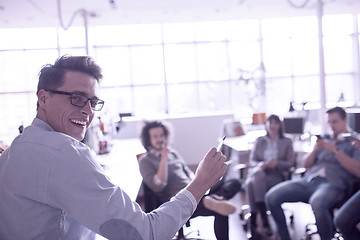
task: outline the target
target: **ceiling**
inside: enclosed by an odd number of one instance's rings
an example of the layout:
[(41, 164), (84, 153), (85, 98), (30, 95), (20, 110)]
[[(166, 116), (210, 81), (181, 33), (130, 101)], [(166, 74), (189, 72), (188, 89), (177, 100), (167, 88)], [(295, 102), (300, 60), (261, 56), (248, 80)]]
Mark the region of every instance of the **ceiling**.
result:
[[(324, 14), (341, 13), (360, 13), (360, 0), (126, 0), (19, 0), (0, 0), (0, 28), (11, 27), (57, 26), (60, 26), (59, 22), (58, 3), (60, 3), (61, 15), (63, 19), (64, 25), (68, 25), (75, 12), (80, 9), (86, 10), (88, 18), (89, 25), (100, 25), (134, 23), (152, 23), (175, 22), (197, 21), (222, 20), (252, 18), (306, 15), (311, 15), (316, 14), (317, 8), (317, 2), (323, 1), (324, 5)], [(83, 25), (84, 18), (77, 15), (74, 19), (73, 25)], [(299, 6), (307, 1), (305, 8), (296, 8), (290, 5), (289, 1)]]

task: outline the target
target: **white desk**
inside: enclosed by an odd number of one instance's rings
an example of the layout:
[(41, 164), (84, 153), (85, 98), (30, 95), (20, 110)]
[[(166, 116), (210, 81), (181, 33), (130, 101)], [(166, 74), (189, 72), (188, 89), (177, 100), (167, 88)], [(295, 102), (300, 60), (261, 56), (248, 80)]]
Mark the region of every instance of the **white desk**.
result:
[(122, 188), (130, 197), (134, 201), (135, 201), (142, 182), (142, 177), (140, 173), (137, 160), (136, 155), (145, 151), (139, 139), (114, 139), (109, 142), (112, 146), (109, 153), (100, 155), (96, 155), (99, 162), (104, 168), (108, 176), (112, 181), (115, 184)]
[(265, 130), (257, 130), (253, 131), (249, 131), (246, 135), (231, 137), (229, 137), (225, 139), (224, 144), (235, 150), (239, 152), (246, 151), (250, 151), (253, 147), (255, 141), (258, 137), (263, 136), (267, 133), (266, 132)]
[[(252, 131), (242, 136), (230, 137), (225, 139), (224, 144), (235, 150), (239, 152), (246, 151), (251, 151), (254, 145), (254, 143), (257, 138), (266, 134), (266, 131), (262, 130), (257, 130), (259, 131)], [(314, 142), (308, 141), (297, 140), (293, 140), (293, 144), (294, 152), (301, 153), (308, 153), (312, 151), (314, 146)]]
[(315, 142), (306, 141), (296, 140), (297, 141), (293, 141), (293, 144), (294, 152), (301, 153), (309, 153), (313, 150), (315, 143)]

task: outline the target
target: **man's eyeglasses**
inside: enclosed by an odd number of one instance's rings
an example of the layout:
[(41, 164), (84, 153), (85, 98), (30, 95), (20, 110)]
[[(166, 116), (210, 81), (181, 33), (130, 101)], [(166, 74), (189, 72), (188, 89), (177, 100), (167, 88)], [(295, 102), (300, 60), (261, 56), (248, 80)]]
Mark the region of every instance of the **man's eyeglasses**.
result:
[(71, 104), (78, 107), (84, 107), (87, 103), (89, 100), (92, 110), (96, 111), (100, 111), (103, 107), (104, 103), (104, 101), (96, 98), (89, 98), (85, 96), (78, 93), (74, 93), (61, 91), (53, 90), (46, 90), (48, 91), (57, 94), (66, 95), (70, 96)]

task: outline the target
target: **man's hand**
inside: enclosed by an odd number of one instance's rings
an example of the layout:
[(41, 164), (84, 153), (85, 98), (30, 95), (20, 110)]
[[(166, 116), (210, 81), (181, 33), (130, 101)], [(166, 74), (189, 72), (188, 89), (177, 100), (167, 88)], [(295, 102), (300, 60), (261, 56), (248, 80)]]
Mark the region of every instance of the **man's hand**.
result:
[(187, 188), (194, 196), (198, 202), (208, 189), (209, 189), (224, 175), (227, 165), (225, 164), (226, 158), (221, 152), (217, 151), (215, 147), (210, 149), (210, 150), (199, 164), (199, 165), (195, 173), (195, 177), (192, 181), (187, 187)]
[(257, 165), (257, 167), (259, 167), (263, 170), (275, 168), (278, 164), (278, 160), (274, 158), (269, 159), (271, 160), (265, 162), (263, 161), (259, 162)]
[(266, 169), (265, 162), (263, 161), (261, 161), (257, 163), (256, 166), (257, 167), (263, 169), (263, 170)]
[(160, 164), (159, 165), (156, 175), (157, 179), (161, 181), (161, 182), (166, 184), (168, 180), (168, 155), (170, 151), (166, 146), (167, 145), (163, 145), (163, 146), (160, 152), (161, 156)]
[(314, 146), (313, 152), (317, 152), (317, 151), (322, 149), (322, 145), (323, 139), (319, 139), (319, 137), (316, 141), (315, 145)]
[(360, 140), (354, 140), (352, 143), (354, 146), (360, 149)]
[(166, 146), (163, 146), (163, 147), (160, 152), (161, 154), (161, 156), (164, 160), (166, 158), (167, 160), (168, 156), (168, 155), (170, 151)]
[(274, 158), (272, 158), (264, 164), (266, 168), (268, 168), (272, 169), (276, 167), (277, 167), (278, 163), (278, 160)]
[(321, 149), (325, 150), (329, 152), (334, 152), (336, 151), (336, 147), (334, 143), (326, 139), (321, 139), (323, 140), (318, 140), (316, 144), (316, 148), (317, 146), (320, 150)]

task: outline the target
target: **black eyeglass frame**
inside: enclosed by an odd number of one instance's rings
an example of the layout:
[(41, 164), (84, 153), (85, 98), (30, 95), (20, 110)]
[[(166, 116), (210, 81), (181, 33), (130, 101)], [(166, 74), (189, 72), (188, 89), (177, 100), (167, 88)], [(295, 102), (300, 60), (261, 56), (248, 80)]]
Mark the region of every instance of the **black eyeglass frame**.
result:
[[(70, 97), (70, 103), (74, 106), (80, 107), (84, 107), (87, 103), (89, 100), (92, 110), (96, 111), (100, 111), (103, 107), (105, 102), (104, 101), (97, 98), (89, 98), (79, 93), (69, 92), (54, 90), (48, 89), (50, 90), (45, 90), (56, 94), (71, 96)], [(72, 103), (74, 98), (73, 95), (77, 95), (86, 98), (86, 102), (85, 100), (81, 105)], [(93, 101), (96, 100), (96, 102)]]

